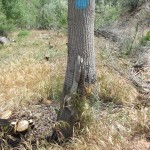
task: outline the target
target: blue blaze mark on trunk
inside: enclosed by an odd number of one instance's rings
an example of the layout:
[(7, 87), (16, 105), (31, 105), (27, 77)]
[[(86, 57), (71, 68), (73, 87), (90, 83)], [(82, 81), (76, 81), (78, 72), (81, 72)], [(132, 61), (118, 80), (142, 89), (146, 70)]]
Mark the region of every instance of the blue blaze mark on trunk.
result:
[(89, 0), (76, 0), (75, 5), (77, 9), (85, 9), (89, 4)]

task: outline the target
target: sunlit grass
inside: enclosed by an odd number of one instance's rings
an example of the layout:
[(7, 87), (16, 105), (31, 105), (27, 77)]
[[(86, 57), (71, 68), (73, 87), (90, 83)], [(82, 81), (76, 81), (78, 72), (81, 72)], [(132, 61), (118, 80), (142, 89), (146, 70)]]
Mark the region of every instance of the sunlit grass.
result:
[[(35, 100), (39, 97), (47, 97), (51, 96), (53, 99), (57, 99), (59, 93), (62, 89), (62, 87), (64, 76), (66, 60), (65, 56), (66, 50), (65, 44), (66, 38), (62, 40), (58, 40), (58, 35), (53, 33), (49, 34), (50, 33), (37, 32), (33, 31), (31, 35), (23, 42), (23, 40), (21, 44), (16, 43), (5, 47), (1, 50), (0, 75), (0, 94), (1, 100), (0, 98), (1, 103), (8, 107), (12, 108), (13, 106), (18, 107), (22, 103), (29, 103), (33, 100)], [(50, 40), (52, 45), (54, 45), (54, 50), (49, 50), (49, 44)], [(62, 41), (64, 43), (61, 49), (55, 45), (62, 45)], [(62, 54), (64, 55), (58, 55), (55, 51), (57, 50)], [(46, 56), (50, 57), (48, 62), (45, 58)], [(45, 40), (44, 41), (45, 36), (51, 37)], [(56, 41), (55, 42), (54, 37), (56, 37)], [(58, 56), (56, 60), (56, 55)], [(63, 56), (64, 58), (59, 57)], [(4, 106), (3, 108), (7, 109)], [(49, 56), (47, 53), (49, 52)], [(37, 45), (34, 44), (37, 43)]]

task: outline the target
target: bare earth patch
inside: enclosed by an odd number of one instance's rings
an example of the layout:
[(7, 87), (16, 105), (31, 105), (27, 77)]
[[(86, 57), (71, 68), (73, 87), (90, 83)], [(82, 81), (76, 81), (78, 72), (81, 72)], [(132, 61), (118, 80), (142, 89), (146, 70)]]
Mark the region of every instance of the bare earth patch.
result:
[(31, 146), (30, 144), (31, 147), (35, 147), (38, 145), (38, 141), (40, 144), (42, 140), (45, 140), (46, 142), (46, 137), (50, 136), (52, 131), (52, 128), (56, 119), (57, 115), (56, 111), (57, 111), (59, 106), (58, 103), (54, 102), (53, 101), (50, 105), (42, 104), (34, 104), (27, 106), (29, 107), (20, 108), (16, 111), (14, 111), (10, 119), (11, 121), (24, 120), (33, 120), (33, 123), (28, 130), (21, 133), (17, 132), (15, 133), (8, 133), (4, 134), (3, 139), (6, 143), (5, 143), (2, 141), (0, 141), (0, 146), (4, 146), (8, 145), (8, 147), (16, 147), (21, 150), (23, 147), (26, 148), (25, 141), (27, 141), (29, 146), (29, 144), (30, 142)]

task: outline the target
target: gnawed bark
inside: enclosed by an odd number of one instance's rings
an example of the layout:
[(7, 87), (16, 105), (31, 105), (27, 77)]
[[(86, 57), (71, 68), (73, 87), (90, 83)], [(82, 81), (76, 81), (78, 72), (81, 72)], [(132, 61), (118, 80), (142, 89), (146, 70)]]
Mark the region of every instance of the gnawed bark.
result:
[(51, 139), (52, 140), (58, 143), (60, 143), (63, 141), (62, 138), (65, 139), (71, 138), (73, 135), (73, 129), (76, 122), (80, 122), (81, 116), (83, 110), (76, 109), (74, 104), (77, 99), (77, 103), (85, 103), (88, 95), (92, 94), (92, 88), (96, 81), (95, 59), (94, 46), (94, 15), (95, 1), (93, 0), (89, 0), (89, 4), (86, 8), (82, 9), (80, 8), (76, 8), (76, 0), (69, 0), (68, 3), (68, 55), (67, 68), (63, 91), (61, 103), (61, 107), (59, 111), (58, 118), (57, 117), (58, 124), (55, 126)]

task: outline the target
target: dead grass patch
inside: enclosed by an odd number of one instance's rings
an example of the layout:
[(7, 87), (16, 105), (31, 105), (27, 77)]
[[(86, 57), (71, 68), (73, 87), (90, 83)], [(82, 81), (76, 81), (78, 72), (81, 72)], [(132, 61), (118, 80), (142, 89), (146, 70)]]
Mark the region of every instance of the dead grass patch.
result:
[(105, 102), (113, 102), (119, 104), (124, 104), (129, 105), (138, 103), (138, 98), (137, 100), (138, 94), (138, 93), (136, 89), (131, 85), (130, 81), (128, 81), (118, 73), (112, 69), (109, 68), (109, 69), (105, 66), (103, 64), (99, 63), (97, 69), (98, 67), (97, 75), (99, 86), (100, 91), (99, 94), (100, 98)]
[[(25, 41), (7, 46), (0, 50), (0, 57), (2, 58), (0, 62), (0, 110), (13, 109), (21, 105), (23, 106), (28, 103), (35, 103), (39, 96), (40, 97), (50, 98), (52, 100), (56, 100), (60, 98), (65, 73), (66, 63), (66, 36), (61, 33), (56, 33), (52, 31), (49, 32), (45, 31), (31, 31), (31, 33), (27, 36)], [(100, 105), (97, 110), (93, 112), (91, 125), (83, 129), (82, 134), (74, 136), (72, 143), (69, 143), (61, 147), (57, 145), (49, 145), (44, 139), (42, 142), (36, 141), (37, 149), (42, 150), (52, 149), (57, 150), (62, 150), (66, 149), (71, 150), (93, 150), (91, 149), (100, 150), (132, 150), (137, 148), (137, 143), (141, 141), (141, 139), (146, 137), (146, 133), (148, 133), (150, 124), (149, 113), (149, 107), (140, 107), (139, 109), (135, 109), (134, 104), (137, 104), (137, 92), (134, 87), (114, 70), (109, 69), (99, 61), (97, 61), (97, 72), (98, 82), (97, 87), (101, 101), (105, 103), (105, 107)], [(24, 141), (25, 148), (30, 150), (34, 148), (30, 141)], [(49, 62), (44, 59), (45, 55), (49, 57)], [(114, 107), (106, 104), (111, 101)], [(137, 141), (131, 139), (134, 137), (139, 137)], [(121, 108), (115, 104), (123, 104)], [(96, 50), (99, 54), (99, 48), (97, 45)], [(15, 39), (17, 33), (12, 35)], [(52, 49), (48, 46), (52, 44)], [(142, 150), (147, 150), (143, 148)]]

